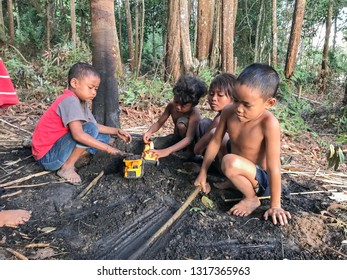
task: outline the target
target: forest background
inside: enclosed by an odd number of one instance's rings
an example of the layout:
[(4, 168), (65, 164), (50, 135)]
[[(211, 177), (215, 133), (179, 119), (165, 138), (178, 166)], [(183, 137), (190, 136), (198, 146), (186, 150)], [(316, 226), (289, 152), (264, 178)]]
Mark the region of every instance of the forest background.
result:
[[(30, 0), (26, 1), (0, 0), (0, 52), (18, 93), (21, 103), (29, 105), (39, 116), (66, 86), (67, 70), (77, 61), (91, 62), (102, 73), (102, 82), (97, 96), (93, 102), (93, 112), (99, 122), (114, 126), (121, 126), (120, 115), (123, 106), (131, 106), (136, 111), (152, 112), (150, 106), (163, 107), (172, 97), (172, 85), (182, 73), (191, 73), (199, 76), (208, 84), (217, 73), (226, 71), (237, 74), (250, 63), (263, 62), (271, 65), (280, 73), (282, 80), (279, 95), (279, 105), (273, 111), (280, 120), (285, 135), (293, 136), (308, 132), (324, 148), (331, 144), (343, 147), (347, 140), (347, 82), (347, 0), (341, 0), (242, 0), (171, 0), (167, 1), (155, 0)], [(329, 143), (320, 139), (322, 134), (331, 135)]]

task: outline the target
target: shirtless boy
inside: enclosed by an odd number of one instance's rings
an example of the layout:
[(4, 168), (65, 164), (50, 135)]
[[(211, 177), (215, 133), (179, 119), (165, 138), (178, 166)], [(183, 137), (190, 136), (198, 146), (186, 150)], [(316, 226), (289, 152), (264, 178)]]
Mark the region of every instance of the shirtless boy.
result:
[(209, 186), (206, 182), (207, 170), (219, 151), (223, 136), (227, 131), (231, 142), (231, 153), (224, 156), (222, 160), (221, 167), (224, 174), (231, 182), (230, 187), (236, 187), (243, 195), (243, 199), (228, 211), (235, 216), (248, 216), (261, 204), (258, 197), (268, 193), (271, 195), (270, 208), (263, 214), (266, 221), (270, 216), (274, 224), (278, 222), (282, 225), (286, 224), (291, 217), (290, 213), (281, 208), (281, 174), (280, 151), (280, 128), (279, 123), (275, 116), (268, 110), (275, 105), (276, 101), (275, 97), (280, 81), (278, 73), (271, 67), (265, 64), (255, 63), (245, 68), (237, 79), (233, 94), (233, 103), (225, 107), (221, 114), (220, 120), (213, 138), (207, 148), (200, 172), (194, 183), (195, 186), (200, 186), (202, 191), (206, 193), (210, 191)]
[(68, 75), (68, 89), (64, 90), (63, 94), (56, 99), (43, 115), (39, 121), (34, 131), (32, 139), (32, 152), (34, 157), (45, 170), (58, 170), (56, 174), (71, 183), (77, 185), (81, 184), (81, 178), (75, 170), (75, 163), (81, 156), (89, 154), (95, 154), (99, 149), (113, 155), (126, 155), (123, 152), (109, 145), (110, 135), (116, 135), (126, 143), (131, 142), (131, 137), (129, 133), (121, 129), (102, 125), (97, 123), (89, 108), (88, 103), (92, 101), (95, 97), (100, 83), (100, 74), (89, 64), (80, 62), (73, 65), (70, 69)]
[(157, 122), (152, 125), (143, 136), (143, 140), (146, 144), (150, 139), (151, 135), (159, 130), (169, 118), (170, 115), (175, 126), (174, 129), (174, 134), (178, 136), (180, 140), (175, 144), (164, 149), (149, 151), (158, 158), (166, 157), (174, 152), (179, 151), (187, 147), (193, 143), (196, 131), (200, 118), (200, 114), (198, 109), (196, 106), (203, 95), (207, 92), (207, 88), (204, 82), (194, 76), (184, 75), (178, 80), (173, 89), (174, 96), (173, 101), (168, 103), (163, 113), (160, 117)]

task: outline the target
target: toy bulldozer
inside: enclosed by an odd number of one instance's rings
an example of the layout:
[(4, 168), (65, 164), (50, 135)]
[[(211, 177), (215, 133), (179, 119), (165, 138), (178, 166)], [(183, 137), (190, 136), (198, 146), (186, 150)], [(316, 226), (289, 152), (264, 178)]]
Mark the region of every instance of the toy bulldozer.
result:
[(140, 178), (143, 176), (144, 172), (143, 166), (143, 162), (142, 158), (135, 159), (131, 158), (127, 159), (123, 159), (124, 165), (124, 177), (127, 178)]
[(123, 159), (124, 165), (124, 177), (129, 179), (136, 178), (140, 178), (143, 176), (144, 172), (144, 163), (153, 163), (157, 165), (158, 165), (159, 162), (157, 157), (152, 155), (149, 151), (150, 150), (154, 149), (153, 141), (148, 143), (146, 143), (142, 153), (141, 158), (132, 156), (133, 157), (129, 158)]

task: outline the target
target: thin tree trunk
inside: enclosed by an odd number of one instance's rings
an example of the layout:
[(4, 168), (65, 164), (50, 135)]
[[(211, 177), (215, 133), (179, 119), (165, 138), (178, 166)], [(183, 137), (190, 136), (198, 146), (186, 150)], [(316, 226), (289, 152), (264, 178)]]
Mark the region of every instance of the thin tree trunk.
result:
[(119, 6), (118, 7), (118, 30), (119, 52), (121, 58), (122, 56), (122, 24), (121, 7), (121, 2), (118, 2)]
[(46, 47), (46, 51), (50, 52), (51, 50), (50, 42), (51, 40), (51, 2), (49, 1), (47, 1), (46, 8), (46, 37), (45, 35), (46, 41), (45, 43)]
[(184, 72), (187, 73), (191, 71), (192, 63), (192, 58), (190, 41), (189, 28), (189, 22), (188, 5), (188, 1), (186, 0), (180, 0), (180, 14), (181, 36), (181, 42), (182, 54), (183, 60)]
[(77, 44), (77, 40), (76, 25), (76, 19), (75, 4), (75, 0), (70, 0), (70, 7), (71, 25), (71, 36), (73, 48), (76, 48)]
[(272, 0), (272, 65), (275, 69), (277, 66), (277, 56), (278, 40), (278, 36), (277, 17), (277, 0)]
[(135, 43), (134, 60), (134, 65), (136, 69), (136, 77), (137, 75), (138, 70), (137, 68), (138, 64), (139, 50), (139, 1), (141, 0), (136, 0), (135, 5)]
[(140, 32), (139, 45), (139, 51), (138, 58), (137, 71), (136, 75), (138, 78), (141, 69), (142, 57), (143, 46), (144, 36), (144, 30), (145, 12), (145, 5), (144, 0), (142, 0), (142, 7), (141, 24)]
[(6, 39), (5, 26), (3, 14), (3, 0), (0, 0), (0, 41), (4, 42)]
[(92, 55), (93, 65), (99, 72), (101, 76), (101, 82), (99, 86), (97, 94), (93, 101), (93, 113), (98, 123), (113, 127), (120, 127), (119, 114), (119, 101), (118, 88), (116, 78), (116, 58), (114, 50), (115, 48), (115, 33), (114, 0), (91, 0), (91, 11), (92, 33)]
[(15, 41), (15, 33), (14, 26), (13, 9), (13, 5), (12, 0), (7, 0), (8, 19), (8, 25), (9, 31), (10, 43), (12, 43), (12, 45)]
[(213, 34), (212, 47), (210, 61), (210, 66), (212, 69), (216, 69), (218, 63), (220, 63), (220, 59), (221, 51), (220, 53), (221, 48), (220, 48), (221, 28), (221, 1), (223, 0), (217, 0), (215, 1), (215, 5), (214, 30), (212, 34)]
[(286, 79), (289, 79), (293, 73), (294, 72), (294, 68), (299, 45), (302, 26), (304, 16), (306, 0), (296, 0), (295, 3), (295, 7), (293, 16), (293, 20), (292, 24), (291, 33), (288, 46), (286, 62), (285, 69), (285, 75)]
[(331, 29), (332, 25), (333, 5), (333, 0), (329, 0), (328, 4), (328, 8), (326, 20), (326, 30), (324, 46), (323, 51), (322, 63), (321, 76), (321, 80), (322, 80), (320, 89), (321, 93), (325, 93), (326, 92), (327, 84), (327, 79), (329, 70), (328, 67), (328, 62), (329, 44)]
[(130, 68), (133, 72), (135, 64), (134, 63), (134, 46), (133, 37), (132, 26), (131, 17), (129, 0), (125, 0), (125, 4), (126, 18), (127, 25), (128, 39), (128, 46), (129, 58)]
[(260, 5), (260, 10), (258, 14), (256, 29), (255, 41), (254, 56), (254, 62), (258, 62), (260, 57), (260, 49), (259, 47), (260, 35), (261, 37), (260, 33), (262, 33), (260, 31), (262, 19), (264, 6), (264, 0), (261, 0)]
[(117, 78), (122, 77), (123, 77), (124, 73), (123, 71), (123, 67), (121, 55), (120, 47), (117, 30), (117, 26), (115, 22), (115, 43), (114, 52), (116, 68), (116, 74)]

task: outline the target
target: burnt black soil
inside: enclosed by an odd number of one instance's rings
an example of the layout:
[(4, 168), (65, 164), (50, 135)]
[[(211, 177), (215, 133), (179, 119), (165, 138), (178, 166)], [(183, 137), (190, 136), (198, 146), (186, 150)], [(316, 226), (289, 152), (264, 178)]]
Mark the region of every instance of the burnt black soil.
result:
[[(94, 157), (90, 163), (78, 170), (83, 180), (83, 185), (75, 186), (61, 181), (53, 172), (48, 174), (31, 178), (11, 186), (49, 183), (45, 185), (22, 188), (5, 188), (3, 195), (10, 195), (21, 189), (22, 193), (0, 199), (2, 209), (26, 209), (32, 211), (32, 218), (26, 223), (18, 228), (0, 228), (0, 259), (15, 259), (16, 257), (5, 249), (10, 248), (32, 259), (154, 259), (158, 260), (209, 259), (221, 260), (226, 259), (248, 260), (253, 259), (271, 260), (286, 259), (346, 259), (347, 249), (341, 244), (345, 238), (346, 225), (336, 218), (345, 215), (325, 194), (317, 194), (309, 196), (290, 196), (288, 192), (297, 192), (311, 190), (319, 190), (321, 183), (313, 180), (302, 182), (287, 174), (283, 175), (283, 187), (282, 207), (291, 212), (293, 218), (287, 226), (279, 226), (263, 219), (263, 214), (270, 202), (264, 198), (261, 206), (248, 217), (236, 217), (229, 215), (227, 211), (235, 202), (225, 202), (238, 194), (213, 188), (208, 197), (214, 202), (215, 208), (208, 208), (202, 201), (202, 193), (198, 195), (178, 219), (148, 247), (146, 244), (180, 207), (194, 190), (193, 183), (197, 175), (184, 164), (187, 160), (175, 155), (160, 160), (159, 165), (145, 163), (143, 177), (136, 179), (124, 179), (122, 158), (113, 157), (102, 153)], [(35, 163), (28, 148), (10, 149), (1, 148), (0, 185), (31, 175), (39, 173), (43, 170)], [(141, 142), (135, 137), (133, 143), (127, 146), (116, 140), (117, 148), (136, 154), (141, 154)], [(79, 197), (81, 193), (104, 170), (104, 174), (83, 198)], [(214, 170), (210, 170), (209, 180), (215, 181), (223, 178)], [(49, 244), (48, 247), (25, 248), (26, 244)], [(333, 215), (325, 215), (328, 211), (335, 211)], [(156, 145), (160, 144), (160, 139), (156, 139)]]

